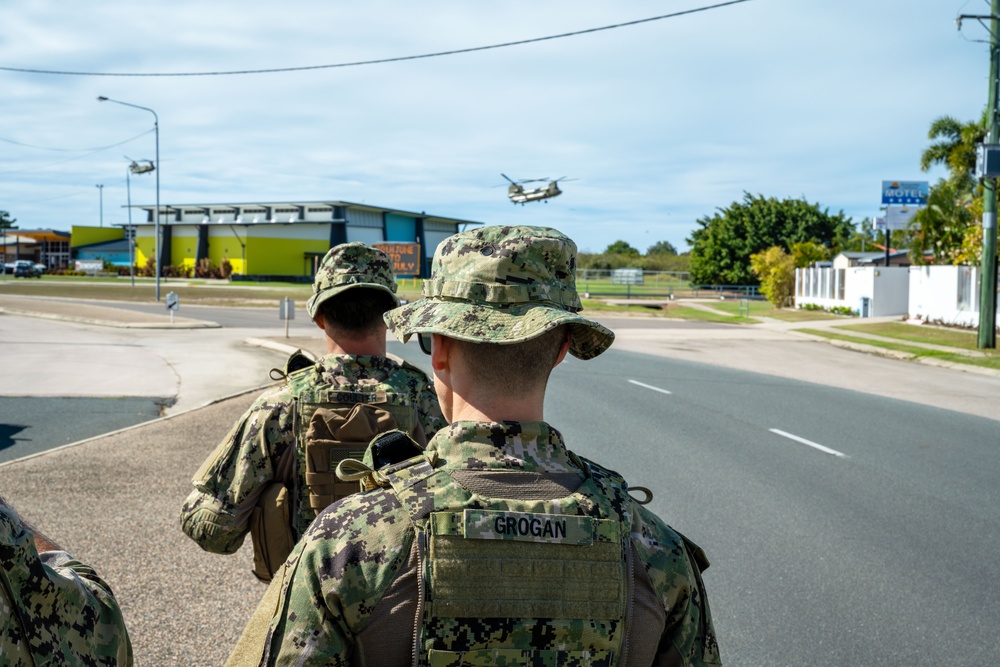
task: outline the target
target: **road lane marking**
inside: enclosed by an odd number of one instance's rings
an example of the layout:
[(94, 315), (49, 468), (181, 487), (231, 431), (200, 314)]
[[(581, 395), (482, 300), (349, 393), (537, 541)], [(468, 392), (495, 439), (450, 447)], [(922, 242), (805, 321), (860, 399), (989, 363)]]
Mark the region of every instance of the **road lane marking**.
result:
[(792, 440), (816, 449), (822, 452), (833, 455), (838, 457), (847, 458), (846, 454), (811, 441), (775, 428), (770, 428), (770, 432)]
[(628, 382), (638, 386), (652, 390), (658, 392), (670, 395), (672, 392), (668, 390), (660, 388), (640, 382), (635, 380), (629, 379)]

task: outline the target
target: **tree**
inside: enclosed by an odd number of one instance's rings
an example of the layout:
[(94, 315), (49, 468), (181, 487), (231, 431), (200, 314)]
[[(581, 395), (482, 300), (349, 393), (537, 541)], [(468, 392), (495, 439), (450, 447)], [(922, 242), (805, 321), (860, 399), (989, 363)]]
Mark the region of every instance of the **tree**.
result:
[[(924, 254), (929, 251), (935, 263), (954, 264), (962, 251), (964, 239), (975, 228), (979, 227), (972, 210), (973, 199), (971, 193), (960, 194), (956, 183), (950, 179), (943, 179), (930, 189), (927, 205), (918, 211), (910, 227), (913, 237), (910, 247), (910, 259), (917, 264), (925, 263)], [(981, 211), (981, 196), (978, 200)]]
[(605, 249), (604, 254), (624, 255), (638, 257), (640, 256), (640, 252), (625, 241), (623, 240), (617, 240)]
[(5, 229), (11, 229), (16, 228), (14, 224), (17, 220), (10, 218), (9, 212), (7, 211), (0, 210), (0, 228)]
[(928, 132), (928, 138), (934, 141), (922, 154), (920, 160), (920, 168), (926, 172), (935, 164), (946, 166), (950, 173), (950, 177), (959, 191), (972, 190), (975, 185), (973, 174), (976, 162), (976, 145), (982, 143), (988, 132), (987, 117), (985, 111), (980, 120), (963, 123), (950, 116), (942, 116), (933, 121)]
[(758, 279), (751, 269), (750, 256), (776, 246), (787, 252), (793, 243), (808, 242), (818, 243), (836, 252), (846, 243), (854, 229), (852, 221), (841, 212), (834, 216), (814, 205), (799, 199), (778, 200), (744, 193), (744, 199), (716, 212), (713, 216), (696, 220), (699, 226), (687, 241), (692, 246), (690, 268), (692, 282), (700, 284), (725, 284), (734, 285), (757, 284)]
[(791, 250), (795, 267), (805, 267), (815, 262), (826, 261), (829, 257), (829, 251), (825, 246), (809, 241), (792, 244)]
[(648, 255), (666, 254), (677, 255), (678, 253), (676, 247), (668, 241), (663, 240), (656, 243), (648, 248), (646, 254)]
[(977, 234), (975, 230), (978, 226), (975, 211), (982, 211), (982, 189), (974, 175), (977, 144), (983, 142), (988, 132), (986, 112), (980, 120), (963, 123), (950, 116), (938, 117), (932, 123), (927, 137), (934, 142), (921, 154), (920, 167), (926, 172), (935, 164), (945, 165), (949, 171), (948, 178), (942, 179), (930, 188), (927, 206), (918, 211), (909, 228), (913, 236), (910, 252), (911, 260), (917, 263), (924, 263), (924, 253), (929, 251), (936, 263), (962, 263), (972, 256), (981, 256), (981, 249), (976, 249), (976, 239), (981, 244), (981, 231)]
[(750, 259), (752, 271), (756, 274), (760, 281), (761, 291), (769, 301), (777, 308), (782, 308), (790, 304), (794, 293), (796, 263), (793, 256), (784, 252), (782, 248), (775, 246), (761, 252), (753, 254)]

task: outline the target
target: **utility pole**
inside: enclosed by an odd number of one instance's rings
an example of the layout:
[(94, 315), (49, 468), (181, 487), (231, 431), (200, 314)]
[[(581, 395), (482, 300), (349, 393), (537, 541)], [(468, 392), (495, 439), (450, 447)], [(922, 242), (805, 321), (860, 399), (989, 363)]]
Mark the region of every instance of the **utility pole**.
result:
[[(997, 242), (997, 215), (996, 178), (985, 178), (983, 198), (983, 239), (980, 277), (980, 315), (978, 331), (978, 348), (996, 348)], [(991, 0), (990, 31), (990, 57), (988, 111), (988, 121), (989, 131), (987, 144), (997, 144), (1000, 140), (1000, 117), (998, 117), (998, 86), (1000, 82), (1000, 22), (1000, 0)]]

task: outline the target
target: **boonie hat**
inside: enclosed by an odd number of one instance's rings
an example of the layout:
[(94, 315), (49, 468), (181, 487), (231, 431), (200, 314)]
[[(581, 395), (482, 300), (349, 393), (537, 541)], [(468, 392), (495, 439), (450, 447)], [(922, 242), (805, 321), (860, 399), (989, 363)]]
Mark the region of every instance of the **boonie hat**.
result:
[(327, 300), (349, 289), (362, 287), (381, 290), (390, 294), (397, 307), (400, 303), (396, 293), (396, 285), (390, 258), (382, 251), (359, 242), (353, 242), (338, 245), (330, 249), (323, 259), (314, 279), (313, 292), (306, 305), (309, 316), (314, 318), (320, 305)]
[(568, 325), (571, 332), (570, 353), (582, 360), (594, 358), (610, 347), (615, 333), (602, 325), (577, 314), (582, 308), (575, 286), (576, 243), (556, 229), (527, 226), (489, 226), (466, 231), (449, 237), (440, 243), (433, 258), (431, 278), (423, 282), (423, 298), (387, 312), (384, 317), (389, 329), (404, 343), (414, 334), (435, 333), (455, 339), (478, 343), (512, 344), (530, 340), (560, 325)]

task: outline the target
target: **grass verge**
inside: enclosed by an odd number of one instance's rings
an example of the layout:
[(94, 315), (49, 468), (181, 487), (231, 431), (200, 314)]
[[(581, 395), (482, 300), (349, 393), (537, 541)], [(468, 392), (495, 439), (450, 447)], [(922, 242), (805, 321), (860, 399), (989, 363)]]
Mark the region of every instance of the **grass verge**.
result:
[(798, 329), (800, 332), (825, 338), (900, 352), (909, 355), (909, 358), (931, 358), (952, 363), (974, 366), (996, 370), (1000, 370), (1000, 355), (994, 354), (983, 357), (973, 357), (962, 354), (936, 350), (898, 343), (857, 337), (826, 330), (808, 329)]
[(942, 345), (965, 349), (976, 350), (978, 346), (977, 333), (956, 329), (939, 328), (931, 326), (906, 324), (901, 322), (887, 322), (883, 323), (865, 323), (837, 326), (842, 329), (878, 335), (907, 341)]
[(684, 307), (680, 307), (672, 307), (665, 311), (664, 316), (672, 318), (734, 324), (755, 324), (761, 321), (750, 317), (723, 314), (700, 309)]

